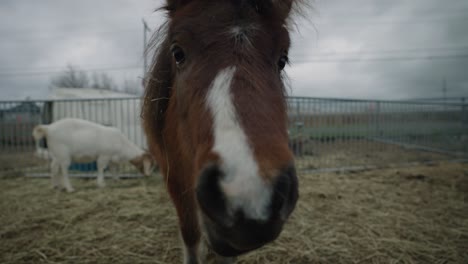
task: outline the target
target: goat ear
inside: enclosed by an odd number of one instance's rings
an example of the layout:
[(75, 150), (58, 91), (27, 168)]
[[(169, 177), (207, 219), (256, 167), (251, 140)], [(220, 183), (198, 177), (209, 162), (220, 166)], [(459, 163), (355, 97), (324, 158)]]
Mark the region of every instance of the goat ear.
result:
[(152, 171), (152, 164), (151, 160), (145, 159), (143, 161), (143, 172), (145, 176), (150, 176), (150, 175)]

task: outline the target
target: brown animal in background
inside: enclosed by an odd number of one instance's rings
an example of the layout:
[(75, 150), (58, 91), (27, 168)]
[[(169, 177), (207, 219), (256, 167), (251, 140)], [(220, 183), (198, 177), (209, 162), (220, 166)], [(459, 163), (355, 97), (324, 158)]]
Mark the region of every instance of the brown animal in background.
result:
[(294, 208), (298, 197), (298, 186), (292, 154), (288, 146), (287, 122), (285, 89), (282, 78), (282, 71), (287, 63), (290, 40), (286, 22), (297, 0), (167, 0), (165, 8), (168, 14), (167, 24), (159, 32), (159, 44), (152, 70), (148, 77), (142, 112), (143, 122), (151, 152), (156, 158), (167, 183), (167, 187), (178, 214), (179, 224), (185, 251), (185, 263), (204, 263), (200, 256), (200, 244), (205, 241), (209, 249), (215, 252), (220, 263), (232, 263), (236, 256), (258, 248), (276, 239)]

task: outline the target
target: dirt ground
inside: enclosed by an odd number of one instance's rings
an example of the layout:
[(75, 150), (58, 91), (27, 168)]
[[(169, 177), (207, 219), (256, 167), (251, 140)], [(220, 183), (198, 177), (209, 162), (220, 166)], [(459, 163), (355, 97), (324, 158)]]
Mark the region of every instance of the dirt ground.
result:
[(2, 151), (0, 154), (0, 173), (17, 174), (19, 173), (19, 168), (32, 168), (43, 167), (47, 168), (48, 162), (37, 157), (36, 157), (32, 151), (28, 152), (8, 152)]
[[(442, 162), (431, 165), (377, 170), (300, 175), (300, 198), (297, 207), (280, 238), (273, 243), (259, 250), (240, 257), (238, 263), (292, 263), (296, 264), (317, 263), (468, 263), (468, 164)], [(164, 185), (158, 177), (107, 181), (108, 187), (98, 190), (95, 180), (72, 179), (72, 183), (77, 191), (70, 194), (50, 189), (49, 179), (3, 176), (0, 181), (0, 263), (181, 263), (181, 252), (175, 212), (164, 189)]]

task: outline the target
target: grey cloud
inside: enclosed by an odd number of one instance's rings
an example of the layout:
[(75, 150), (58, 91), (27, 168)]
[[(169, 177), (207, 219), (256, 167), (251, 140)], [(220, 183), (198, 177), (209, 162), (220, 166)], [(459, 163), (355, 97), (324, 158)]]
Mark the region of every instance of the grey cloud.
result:
[[(464, 1), (424, 1), (420, 0), (410, 1), (369, 1), (361, 0), (346, 4), (342, 1), (316, 2), (324, 4), (321, 14), (325, 22), (317, 22), (317, 33), (303, 34), (313, 36), (308, 38), (306, 46), (300, 45), (303, 50), (298, 53), (292, 53), (296, 60), (303, 61), (305, 56), (310, 60), (337, 59), (334, 69), (327, 72), (325, 81), (323, 76), (309, 77), (309, 81), (304, 81), (305, 75), (314, 76), (314, 72), (320, 72), (320, 66), (329, 67), (331, 63), (297, 64), (291, 71), (293, 80), (297, 72), (307, 72), (306, 69), (296, 69), (306, 67), (310, 68), (309, 74), (301, 74), (296, 82), (296, 91), (302, 95), (319, 96), (337, 96), (393, 99), (421, 97), (441, 97), (442, 78), (447, 78), (448, 92), (452, 96), (468, 95), (467, 77), (468, 58), (439, 60), (410, 60), (415, 57), (422, 57), (467, 54), (468, 49), (451, 51), (445, 50), (423, 50), (438, 47), (468, 47), (468, 31), (466, 25), (468, 21), (468, 3)], [(345, 55), (324, 57), (318, 56), (322, 52), (356, 50), (365, 52), (357, 56)], [(384, 61), (364, 61), (373, 58), (395, 58), (393, 57), (407, 58), (407, 60)], [(365, 54), (369, 51), (402, 50), (419, 49), (403, 53), (389, 52)], [(361, 62), (340, 62), (340, 59), (349, 59), (350, 57), (365, 60)]]
[[(314, 0), (314, 10), (309, 11), (309, 21), (301, 20), (298, 26), (301, 34), (293, 34), (293, 48), (290, 53), (293, 65), (288, 71), (291, 81), (292, 95), (391, 99), (395, 98), (440, 96), (441, 80), (446, 77), (450, 95), (468, 95), (468, 59), (436, 60), (414, 60), (369, 62), (365, 59), (388, 57), (418, 57), (468, 53), (468, 49), (448, 52), (437, 50), (400, 53), (365, 53), (371, 51), (418, 49), (422, 50), (433, 47), (468, 47), (468, 2), (461, 0), (440, 1), (432, 0), (407, 0), (387, 1), (365, 0), (344, 1), (340, 0)], [(25, 97), (42, 98), (46, 96), (50, 78), (55, 75), (7, 76), (1, 74), (31, 71), (50, 71), (58, 69), (50, 67), (65, 67), (68, 63), (90, 68), (142, 65), (142, 33), (141, 18), (145, 16), (152, 28), (156, 28), (163, 18), (162, 14), (152, 12), (163, 2), (151, 0), (133, 1), (129, 0), (71, 1), (48, 0), (44, 1), (20, 1), (8, 0), (0, 2), (0, 85), (1, 99), (20, 99)], [(110, 72), (119, 84), (125, 79), (138, 79), (142, 74), (141, 68)], [(311, 60), (334, 60), (334, 62), (305, 63)], [(342, 62), (343, 59), (363, 59), (363, 62)], [(353, 54), (349, 51), (360, 51), (364, 54)]]

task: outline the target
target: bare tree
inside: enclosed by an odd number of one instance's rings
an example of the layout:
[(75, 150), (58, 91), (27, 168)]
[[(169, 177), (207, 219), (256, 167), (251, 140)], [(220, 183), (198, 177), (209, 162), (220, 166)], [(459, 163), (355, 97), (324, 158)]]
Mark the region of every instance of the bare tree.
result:
[(91, 88), (95, 88), (95, 89), (99, 88), (99, 75), (97, 73), (93, 73), (92, 76), (92, 83)]
[(92, 82), (91, 88), (107, 90), (118, 90), (114, 82), (110, 76), (108, 74), (104, 73), (99, 74), (97, 73), (93, 73)]
[[(79, 70), (78, 68), (72, 65), (68, 65), (66, 70), (62, 73), (56, 77), (51, 80), (51, 84), (56, 87), (67, 88), (90, 88), (116, 91), (120, 91), (111, 76), (106, 73), (99, 73), (95, 72), (90, 74), (88, 74), (84, 71)], [(133, 94), (139, 94), (138, 85), (133, 81), (126, 80), (123, 85), (123, 89), (127, 92)]]
[(89, 79), (86, 73), (83, 71), (78, 70), (77, 68), (71, 65), (67, 65), (67, 70), (51, 80), (52, 85), (57, 86), (55, 87), (72, 88), (82, 88), (89, 87)]

